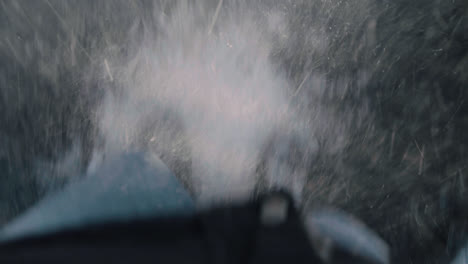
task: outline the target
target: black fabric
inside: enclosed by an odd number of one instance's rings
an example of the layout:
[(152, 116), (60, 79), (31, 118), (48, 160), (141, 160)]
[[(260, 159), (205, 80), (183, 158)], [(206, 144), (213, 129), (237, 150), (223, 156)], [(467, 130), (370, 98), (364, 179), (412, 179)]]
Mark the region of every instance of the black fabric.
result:
[(68, 230), (46, 236), (29, 238), (0, 245), (0, 263), (176, 263), (266, 263), (270, 264), (281, 263), (321, 263), (310, 245), (308, 238), (297, 213), (294, 209), (290, 210), (286, 221), (276, 226), (266, 226), (260, 223), (260, 207), (262, 199), (243, 205), (239, 205), (207, 211), (189, 218), (178, 217), (129, 222), (109, 223), (77, 230)]

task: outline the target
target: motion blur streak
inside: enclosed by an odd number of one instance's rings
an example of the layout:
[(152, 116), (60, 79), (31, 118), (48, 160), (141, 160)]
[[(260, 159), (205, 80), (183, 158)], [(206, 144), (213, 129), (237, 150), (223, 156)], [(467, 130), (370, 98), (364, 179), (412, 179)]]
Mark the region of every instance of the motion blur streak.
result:
[(180, 180), (201, 207), (251, 196), (279, 185), (288, 188), (304, 211), (324, 206), (338, 207), (363, 221), (389, 244), (393, 263), (449, 263), (467, 240), (468, 196), (468, 118), (467, 89), (468, 77), (468, 2), (464, 0), (441, 1), (437, 0), (328, 0), (182, 1), (3, 0), (0, 5), (0, 224), (4, 224), (52, 192), (95, 171), (109, 157), (122, 152), (149, 152), (158, 156)]

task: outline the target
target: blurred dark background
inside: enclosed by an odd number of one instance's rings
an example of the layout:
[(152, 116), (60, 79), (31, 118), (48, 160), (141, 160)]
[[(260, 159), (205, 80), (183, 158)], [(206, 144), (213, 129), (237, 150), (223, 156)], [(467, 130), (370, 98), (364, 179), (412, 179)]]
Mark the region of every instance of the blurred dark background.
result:
[[(258, 1), (253, 5), (261, 11), (278, 5), (287, 15), (290, 32), (287, 44), (275, 47), (272, 60), (283, 68), (291, 82), (307, 92), (310, 76), (317, 74), (323, 77), (324, 91), (317, 100), (328, 107), (333, 116), (345, 123), (351, 135), (339, 152), (327, 151), (327, 144), (336, 138), (321, 138), (321, 147), (315, 160), (309, 167), (309, 178), (304, 197), (305, 209), (329, 204), (344, 209), (362, 220), (390, 243), (394, 263), (447, 263), (468, 237), (468, 101), (468, 2), (461, 0), (446, 1), (434, 0), (392, 1), (351, 0), (305, 1)], [(0, 1), (0, 226), (32, 205), (48, 192), (61, 187), (70, 179), (85, 172), (94, 150), (101, 143), (96, 126), (96, 108), (103, 96), (102, 84), (111, 82), (108, 77), (97, 74), (102, 68), (102, 58), (109, 56), (129, 56), (141, 33), (137, 21), (150, 21), (156, 19), (154, 10), (166, 10), (169, 15), (174, 3), (169, 1), (33, 1)], [(179, 176), (189, 174), (184, 163), (170, 162), (169, 166)], [(77, 157), (78, 163), (68, 164), (66, 158), (70, 155)], [(212, 10), (216, 9), (217, 1), (206, 4)]]

